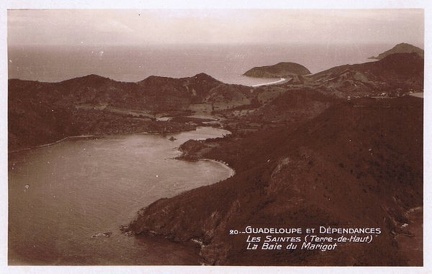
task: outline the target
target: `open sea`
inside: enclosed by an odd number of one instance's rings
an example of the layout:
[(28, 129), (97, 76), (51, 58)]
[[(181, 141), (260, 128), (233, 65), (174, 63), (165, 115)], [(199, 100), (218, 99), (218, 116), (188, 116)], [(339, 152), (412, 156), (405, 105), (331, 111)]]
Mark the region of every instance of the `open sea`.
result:
[(295, 62), (307, 67), (313, 74), (339, 65), (371, 62), (367, 59), (393, 47), (395, 45), (371, 44), (313, 44), (301, 45), (293, 43), (289, 45), (170, 45), (120, 46), (34, 47), (8, 47), (8, 79), (16, 78), (24, 80), (35, 80), (45, 82), (56, 82), (86, 75), (95, 74), (119, 81), (132, 82), (140, 81), (152, 75), (178, 78), (183, 77), (189, 77), (204, 72), (223, 82), (232, 84), (255, 85), (274, 81), (274, 79), (257, 79), (243, 76), (243, 73), (253, 67), (271, 65), (281, 62)]

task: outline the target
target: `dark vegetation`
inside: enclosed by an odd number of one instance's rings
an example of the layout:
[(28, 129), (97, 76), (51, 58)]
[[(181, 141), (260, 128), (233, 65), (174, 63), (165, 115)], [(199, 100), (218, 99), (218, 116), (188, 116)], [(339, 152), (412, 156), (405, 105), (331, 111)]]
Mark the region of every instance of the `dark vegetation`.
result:
[[(245, 138), (230, 137), (221, 141), (219, 147), (201, 155), (224, 161), (236, 169), (236, 175), (228, 180), (211, 186), (199, 188), (170, 199), (160, 200), (143, 210), (137, 220), (128, 228), (137, 234), (152, 231), (177, 241), (188, 241), (196, 238), (204, 243), (201, 254), (206, 263), (236, 265), (407, 265), (409, 260), (400, 254), (395, 235), (403, 232), (401, 225), (410, 222), (406, 216), (408, 210), (422, 205), (422, 101), (416, 98), (405, 97), (386, 101), (370, 99), (338, 103), (319, 116), (297, 127), (284, 127), (259, 131)], [(335, 251), (325, 253), (296, 251), (292, 252), (246, 251), (244, 236), (233, 237), (228, 234), (229, 229), (243, 229), (248, 225), (259, 227), (313, 226), (360, 227), (381, 227), (384, 233), (372, 244), (344, 246)], [(191, 153), (196, 147), (188, 149)]]

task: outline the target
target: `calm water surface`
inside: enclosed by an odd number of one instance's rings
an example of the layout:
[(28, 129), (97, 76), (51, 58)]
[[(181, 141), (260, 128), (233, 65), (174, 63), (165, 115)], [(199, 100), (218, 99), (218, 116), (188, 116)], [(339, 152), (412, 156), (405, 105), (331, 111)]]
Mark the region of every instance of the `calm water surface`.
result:
[[(128, 224), (134, 217), (137, 210), (160, 198), (173, 196), (186, 190), (213, 183), (228, 178), (234, 172), (224, 165), (210, 161), (189, 162), (172, 159), (181, 153), (177, 150), (179, 145), (189, 139), (202, 139), (222, 136), (229, 132), (212, 128), (199, 128), (198, 130), (174, 135), (177, 139), (173, 142), (158, 135), (137, 135), (119, 136), (90, 140), (78, 139), (66, 141), (52, 146), (9, 154), (9, 264), (75, 265), (174, 264), (195, 264), (199, 262), (195, 251), (161, 239), (147, 238), (139, 240), (119, 233), (119, 225)], [(111, 237), (97, 236), (104, 232), (112, 232)]]
[(200, 45), (168, 45), (133, 47), (120, 47), (106, 46), (92, 47), (88, 46), (78, 47), (8, 47), (8, 78), (54, 82), (65, 80), (90, 74), (96, 74), (119, 81), (140, 81), (152, 75), (178, 78), (183, 77), (189, 77), (202, 72), (206, 73), (223, 82), (232, 84), (255, 85), (274, 81), (274, 79), (260, 79), (242, 76), (246, 71), (254, 67), (271, 65), (281, 62), (295, 62), (305, 66), (314, 73), (340, 65), (369, 62), (368, 57), (374, 56), (394, 46), (382, 44), (298, 44), (294, 43), (286, 45)]

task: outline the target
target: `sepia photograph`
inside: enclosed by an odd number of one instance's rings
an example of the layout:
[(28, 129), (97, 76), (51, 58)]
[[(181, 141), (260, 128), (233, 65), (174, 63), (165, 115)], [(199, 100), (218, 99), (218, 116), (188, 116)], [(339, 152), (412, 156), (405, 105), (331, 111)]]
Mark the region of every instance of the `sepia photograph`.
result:
[(7, 269), (18, 270), (22, 267), (58, 266), (69, 267), (84, 266), (139, 266), (142, 272), (149, 266), (187, 266), (196, 271), (205, 266), (206, 271), (220, 267), (290, 267), (384, 267), (392, 269), (420, 270), (425, 266), (424, 221), (425, 186), (424, 167), (425, 20), (425, 7), (383, 8), (239, 8), (147, 7), (143, 8), (41, 7), (12, 5), (5, 10), (7, 89), (2, 95), (7, 106), (5, 139), (7, 155), (6, 260)]

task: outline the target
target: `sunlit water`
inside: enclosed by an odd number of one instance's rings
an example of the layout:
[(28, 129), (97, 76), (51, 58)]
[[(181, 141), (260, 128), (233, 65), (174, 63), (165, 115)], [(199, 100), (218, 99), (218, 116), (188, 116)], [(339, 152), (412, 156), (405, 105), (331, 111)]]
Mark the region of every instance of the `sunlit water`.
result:
[[(209, 161), (188, 162), (172, 159), (180, 154), (177, 147), (188, 139), (200, 139), (218, 137), (229, 132), (212, 128), (199, 128), (198, 130), (174, 135), (176, 141), (157, 135), (138, 135), (116, 136), (90, 140), (86, 139), (69, 140), (47, 147), (9, 154), (9, 264), (105, 265), (132, 264), (198, 264), (197, 253), (189, 248), (163, 240), (149, 238), (139, 239), (121, 234), (119, 226), (129, 223), (135, 216), (137, 210), (160, 198), (173, 196), (184, 191), (225, 179), (232, 175), (233, 171), (220, 163)], [(113, 232), (109, 238), (100, 233)]]

